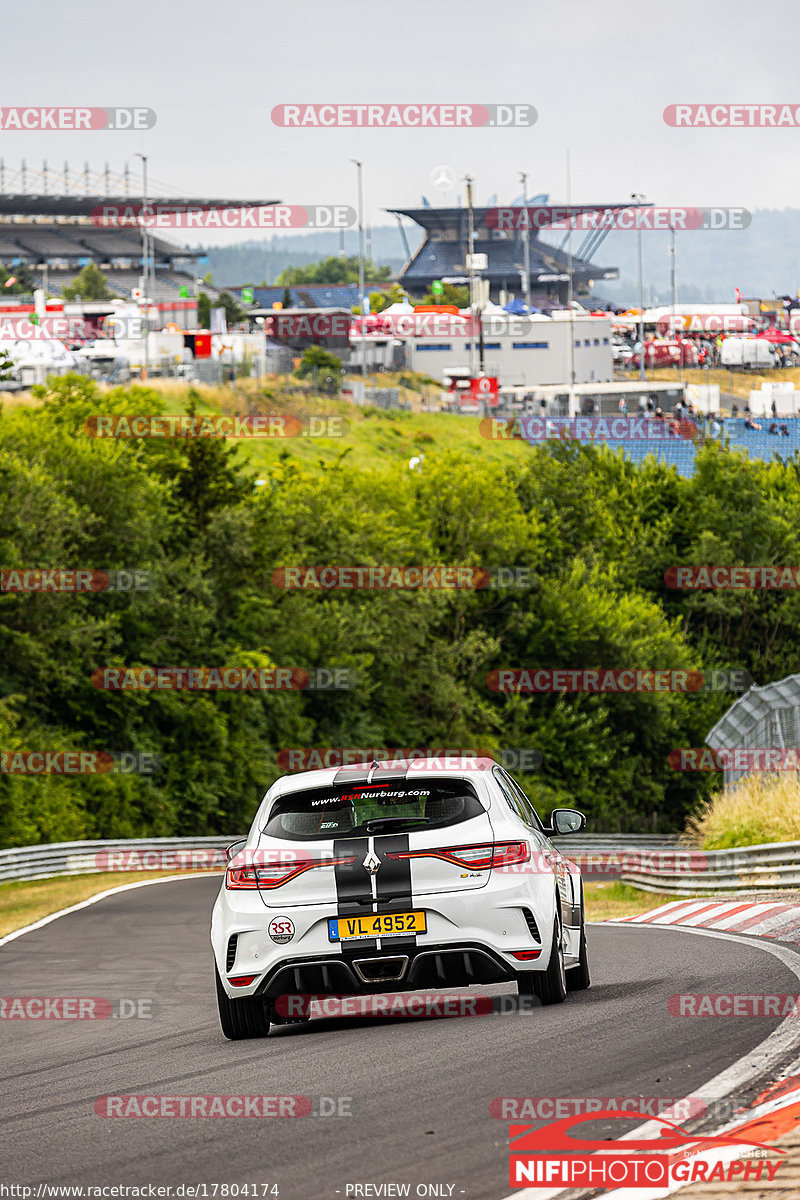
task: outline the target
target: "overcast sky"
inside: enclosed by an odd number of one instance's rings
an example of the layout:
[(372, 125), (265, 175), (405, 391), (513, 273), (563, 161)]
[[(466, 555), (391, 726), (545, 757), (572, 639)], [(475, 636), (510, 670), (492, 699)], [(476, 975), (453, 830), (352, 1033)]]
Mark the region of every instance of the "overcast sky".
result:
[[(3, 105), (145, 105), (157, 111), (157, 125), (147, 132), (4, 132), (0, 141), (7, 166), (70, 162), (77, 174), (84, 161), (119, 169), (127, 159), (138, 187), (140, 151), (149, 154), (151, 179), (184, 194), (285, 200), (289, 203), (356, 204), (354, 157), (363, 159), (367, 218), (373, 225), (387, 223), (384, 206), (418, 206), (423, 193), (435, 204), (455, 200), (434, 187), (430, 173), (441, 164), (476, 178), (476, 204), (496, 193), (506, 203), (519, 194), (518, 171), (528, 171), (529, 193), (546, 192), (560, 202), (566, 195), (566, 151), (571, 152), (573, 200), (621, 200), (638, 191), (662, 205), (800, 206), (800, 129), (673, 129), (661, 116), (670, 103), (799, 103), (800, 8), (795, 0), (728, 0), (724, 6), (681, 0), (649, 6), (640, 0), (503, 0), (402, 0), (398, 3), (252, 0), (138, 0), (135, 5), (68, 6), (49, 0), (31, 5), (4, 5)], [(286, 129), (273, 126), (270, 114), (274, 104), (337, 102), (529, 103), (539, 111), (532, 129)], [(203, 238), (215, 242), (241, 241), (241, 233)]]

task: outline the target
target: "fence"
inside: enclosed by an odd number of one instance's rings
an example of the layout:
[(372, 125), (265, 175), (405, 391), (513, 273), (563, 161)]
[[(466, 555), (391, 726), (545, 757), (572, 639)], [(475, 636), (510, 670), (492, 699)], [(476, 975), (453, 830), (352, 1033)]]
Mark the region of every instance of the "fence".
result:
[[(195, 861), (204, 867), (222, 867), (222, 855), (213, 853), (224, 849), (243, 834), (193, 838), (167, 838), (95, 840), (40, 845), (0, 850), (0, 881), (25, 880), (63, 875), (90, 874), (108, 870), (108, 856), (116, 854), (122, 862), (140, 862), (144, 864), (140, 869), (154, 869), (160, 860), (167, 869), (174, 858), (176, 869), (186, 869), (192, 862), (192, 852), (196, 850)], [(646, 835), (597, 835), (557, 839), (561, 849), (572, 858), (582, 854), (591, 856), (637, 854), (644, 849), (662, 849), (673, 846), (676, 839)], [(112, 865), (111, 869), (120, 870), (120, 866)]]
[(678, 856), (679, 862), (660, 864), (658, 869), (623, 872), (620, 879), (642, 890), (679, 895), (758, 892), (775, 889), (790, 890), (800, 886), (800, 842), (786, 842), (715, 851), (685, 850)]
[(197, 858), (214, 861), (213, 850), (221, 853), (215, 858), (222, 866), (222, 851), (236, 839), (233, 835), (195, 838), (162, 838), (82, 841), (22, 847), (0, 850), (0, 882), (44, 878), (61, 875), (93, 874), (109, 869), (104, 863), (103, 857), (118, 852), (128, 852), (130, 861), (131, 852), (138, 851), (140, 860), (146, 851), (153, 851), (164, 858), (165, 864), (169, 867), (169, 852), (185, 856), (195, 850), (202, 852)]

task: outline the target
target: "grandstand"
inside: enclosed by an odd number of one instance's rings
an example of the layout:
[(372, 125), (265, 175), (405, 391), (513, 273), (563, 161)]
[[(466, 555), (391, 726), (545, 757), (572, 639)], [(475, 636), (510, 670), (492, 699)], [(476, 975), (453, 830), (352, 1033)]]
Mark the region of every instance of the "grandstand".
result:
[[(140, 286), (143, 272), (142, 234), (138, 226), (100, 227), (91, 215), (103, 206), (115, 205), (123, 208), (140, 203), (142, 197), (132, 190), (127, 166), (122, 177), (112, 178), (107, 167), (102, 177), (85, 168), (79, 181), (73, 180), (71, 192), (68, 166), (62, 176), (49, 171), (45, 163), (42, 171), (30, 171), (24, 166), (12, 176), (0, 159), (0, 263), (9, 271), (24, 265), (30, 270), (36, 285), (56, 296), (86, 264), (94, 263), (106, 277), (110, 290), (127, 299)], [(172, 242), (148, 230), (151, 285), (149, 300), (179, 306), (179, 299), (197, 296), (197, 265), (203, 253)], [(277, 204), (277, 200), (218, 199), (149, 194), (148, 205), (181, 205), (210, 208), (265, 207)], [(27, 190), (32, 175), (37, 192)], [(215, 296), (218, 290), (203, 285), (206, 291)]]
[(730, 448), (745, 449), (750, 458), (770, 462), (777, 455), (780, 460), (785, 462), (793, 458), (796, 451), (800, 449), (800, 418), (778, 417), (775, 421), (779, 428), (784, 423), (789, 431), (789, 436), (779, 436), (768, 432), (773, 419), (764, 417), (756, 420), (762, 427), (761, 431), (745, 429), (744, 418), (725, 419), (723, 438), (728, 441)]
[[(751, 460), (771, 462), (776, 458), (782, 462), (789, 462), (800, 449), (800, 418), (778, 418), (775, 423), (779, 426), (785, 423), (789, 431), (788, 437), (768, 433), (769, 426), (773, 423), (771, 419), (762, 418), (757, 422), (762, 425), (761, 431), (745, 429), (744, 418), (725, 418), (723, 432), (718, 440), (732, 450), (745, 452)], [(641, 463), (650, 455), (654, 455), (658, 460), (675, 466), (679, 474), (688, 478), (694, 474), (697, 449), (695, 443), (690, 440), (679, 439), (674, 441), (651, 442), (627, 440), (610, 443), (612, 449), (621, 448), (631, 461)], [(704, 436), (707, 440), (711, 435), (706, 432)]]
[[(399, 283), (414, 296), (427, 292), (434, 280), (467, 283), (466, 257), (468, 250), (468, 209), (461, 206), (386, 210), (398, 217), (408, 217), (425, 230), (425, 240), (400, 272)], [(490, 299), (500, 302), (523, 293), (524, 251), (522, 232), (495, 228), (487, 223), (487, 214), (498, 211), (496, 207), (473, 208), (474, 232), (474, 253), (487, 255), (487, 266), (478, 273), (490, 285)], [(569, 290), (570, 258), (564, 249), (567, 239), (563, 237), (561, 246), (552, 245), (531, 231), (529, 238), (530, 283), (531, 303), (544, 311), (566, 304)], [(596, 253), (607, 231), (597, 230), (585, 235), (571, 258), (572, 288), (575, 299), (590, 299), (592, 282), (599, 279), (616, 279), (619, 275), (617, 268), (595, 266), (583, 253)]]

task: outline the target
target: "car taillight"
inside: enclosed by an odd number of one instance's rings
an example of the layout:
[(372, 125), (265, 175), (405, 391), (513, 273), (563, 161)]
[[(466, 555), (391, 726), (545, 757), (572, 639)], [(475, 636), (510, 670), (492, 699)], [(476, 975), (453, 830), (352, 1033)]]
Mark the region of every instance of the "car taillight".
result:
[(390, 859), (410, 859), (430, 857), (475, 870), (484, 870), (510, 866), (527, 862), (530, 858), (530, 846), (526, 841), (518, 842), (489, 843), (455, 847), (444, 847), (405, 851), (387, 852), (386, 857)]
[(229, 866), (226, 871), (226, 888), (233, 890), (273, 889), (284, 885), (301, 874), (318, 867), (328, 867), (342, 864), (349, 865), (356, 861), (356, 855), (318, 859), (294, 859), (288, 863), (258, 866)]

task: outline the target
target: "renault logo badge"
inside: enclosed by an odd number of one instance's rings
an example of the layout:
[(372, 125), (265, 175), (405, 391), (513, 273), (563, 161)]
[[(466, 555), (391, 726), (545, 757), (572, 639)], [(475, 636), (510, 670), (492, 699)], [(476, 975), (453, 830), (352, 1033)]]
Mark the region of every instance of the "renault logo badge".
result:
[(377, 872), (381, 864), (381, 860), (378, 858), (373, 850), (364, 860), (363, 864), (365, 868), (373, 877)]

